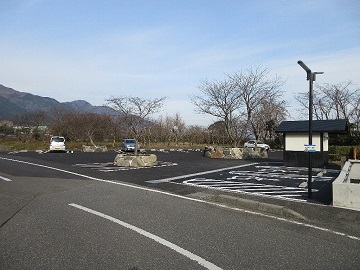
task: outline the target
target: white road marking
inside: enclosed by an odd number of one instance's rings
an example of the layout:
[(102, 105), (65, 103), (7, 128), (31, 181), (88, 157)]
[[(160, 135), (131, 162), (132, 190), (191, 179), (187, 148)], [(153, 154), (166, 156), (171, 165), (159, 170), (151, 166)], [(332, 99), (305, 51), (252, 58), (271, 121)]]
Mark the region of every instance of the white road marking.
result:
[(146, 181), (146, 182), (151, 183), (158, 183), (169, 182), (171, 181), (185, 178), (190, 177), (207, 174), (212, 173), (216, 173), (222, 171), (228, 170), (245, 167), (255, 165), (259, 163), (250, 163), (252, 164), (247, 164), (230, 167), (219, 169), (207, 171), (196, 173), (185, 175), (178, 176), (174, 177), (166, 178), (165, 179), (153, 180)]
[(195, 261), (199, 264), (209, 269), (214, 270), (218, 270), (223, 269), (192, 253), (191, 252), (180, 247), (160, 237), (146, 231), (137, 227), (110, 216), (83, 206), (77, 204), (71, 203), (69, 205), (98, 216), (104, 218), (120, 225), (128, 229), (132, 230), (161, 244), (173, 250), (190, 259)]
[[(0, 159), (10, 161), (21, 163), (34, 166), (40, 167), (44, 168), (58, 171), (77, 176), (83, 177), (88, 179), (100, 181), (104, 181), (107, 182), (107, 180), (103, 180), (98, 178), (93, 177), (81, 174), (69, 171), (57, 168), (44, 165), (40, 164), (33, 163), (20, 160), (12, 159), (1, 157), (0, 158)], [(110, 180), (109, 182), (111, 182)]]
[(0, 180), (8, 181), (12, 181), (13, 180), (0, 176)]
[(304, 194), (300, 193), (295, 193), (297, 194), (289, 194), (281, 195), (281, 197), (286, 197), (293, 198), (298, 197), (300, 198), (296, 200), (307, 201), (304, 199), (300, 199), (302, 198)]
[(305, 190), (283, 190), (279, 189), (273, 190), (269, 189), (269, 190), (260, 191), (256, 191), (256, 193), (269, 194), (276, 194), (274, 193), (281, 195), (279, 194), (289, 195), (292, 193), (299, 194), (305, 194), (308, 192)]
[[(0, 159), (31, 165), (45, 168), (55, 170), (74, 175), (89, 179), (96, 181), (108, 183), (138, 189), (156, 193), (163, 194), (169, 196), (196, 202), (208, 204), (245, 213), (256, 215), (273, 219), (278, 220), (289, 223), (311, 228), (318, 230), (323, 231), (337, 235), (347, 237), (351, 239), (360, 241), (360, 237), (350, 235), (329, 229), (321, 227), (292, 220), (287, 220), (287, 219), (253, 211), (242, 209), (220, 204), (197, 199), (175, 194), (163, 191), (134, 185), (116, 181), (102, 179), (80, 174), (69, 171), (64, 170), (53, 167), (43, 165), (19, 160), (0, 157)], [(307, 203), (305, 200), (303, 203)]]
[(175, 163), (169, 162), (158, 161), (158, 164), (154, 166), (136, 167), (128, 167), (130, 166), (122, 167), (113, 165), (113, 162), (103, 163), (96, 163), (76, 164), (72, 166), (78, 166), (86, 168), (88, 168), (96, 170), (103, 172), (112, 172), (123, 171), (132, 170), (147, 169), (172, 166), (176, 166), (179, 164)]
[(194, 186), (198, 186), (206, 188), (218, 189), (225, 190), (230, 190), (236, 192), (251, 193), (260, 195), (266, 195), (266, 194), (282, 196), (287, 197), (285, 196), (292, 193), (301, 194), (306, 194), (307, 190), (303, 188), (291, 187), (272, 185), (258, 184), (237, 182), (225, 180), (226, 181), (215, 179), (208, 179), (196, 178), (194, 179), (189, 179), (182, 182), (184, 184)]

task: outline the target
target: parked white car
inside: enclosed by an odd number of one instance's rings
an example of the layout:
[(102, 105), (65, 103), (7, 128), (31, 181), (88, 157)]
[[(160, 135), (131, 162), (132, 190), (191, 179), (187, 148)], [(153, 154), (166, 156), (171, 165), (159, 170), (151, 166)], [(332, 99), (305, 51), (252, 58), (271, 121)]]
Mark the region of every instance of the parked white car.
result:
[(50, 140), (50, 146), (49, 150), (52, 151), (65, 151), (65, 138), (61, 136), (52, 136)]
[(245, 143), (244, 142), (244, 147), (247, 148), (254, 148), (256, 147), (263, 148), (267, 150), (271, 149), (270, 148), (269, 145), (264, 143), (265, 142), (253, 140), (250, 140)]

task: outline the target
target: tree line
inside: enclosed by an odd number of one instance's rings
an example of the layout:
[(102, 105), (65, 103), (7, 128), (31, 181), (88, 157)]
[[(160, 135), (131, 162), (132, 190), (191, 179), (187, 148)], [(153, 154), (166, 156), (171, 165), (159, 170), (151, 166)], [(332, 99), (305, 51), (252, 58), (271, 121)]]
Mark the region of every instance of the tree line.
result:
[[(350, 124), (350, 134), (347, 136), (334, 136), (330, 137), (330, 143), (340, 145), (360, 145), (360, 88), (355, 88), (355, 84), (351, 80), (334, 84), (330, 84), (326, 83), (322, 85), (316, 84), (314, 93), (313, 94), (313, 117), (318, 120), (341, 119), (347, 119)], [(301, 106), (301, 112), (306, 113), (309, 108), (309, 97), (308, 93), (297, 93), (295, 98)]]
[[(40, 127), (48, 124), (50, 134), (65, 136), (70, 141), (87, 142), (94, 145), (98, 142), (112, 142), (115, 148), (118, 142), (125, 138), (135, 138), (143, 144), (148, 145), (156, 143), (178, 145), (182, 143), (199, 144), (214, 144), (238, 146), (249, 138), (265, 141), (273, 145), (281, 143), (279, 135), (274, 132), (277, 126), (288, 117), (287, 103), (283, 98), (283, 93), (281, 89), (285, 82), (277, 75), (271, 77), (268, 68), (257, 67), (238, 71), (231, 74), (225, 74), (222, 80), (202, 80), (198, 86), (199, 93), (190, 97), (197, 113), (212, 115), (217, 119), (214, 123), (207, 127), (196, 125), (188, 126), (178, 113), (172, 116), (153, 118), (153, 114), (159, 112), (164, 104), (166, 97), (162, 97), (150, 99), (130, 96), (113, 96), (105, 100), (105, 106), (111, 109), (113, 113), (109, 115), (89, 113), (78, 111), (65, 111), (60, 107), (54, 107), (50, 112), (38, 111), (25, 114), (18, 118), (18, 123), (26, 124), (33, 127), (31, 132), (35, 137), (40, 139), (42, 134)], [(318, 119), (347, 119), (351, 122), (352, 133), (344, 143), (359, 144), (360, 130), (360, 89), (355, 89), (351, 81), (334, 85), (329, 84), (315, 85), (314, 94), (314, 116)], [(303, 109), (304, 116), (308, 111), (308, 93), (296, 93), (295, 98)]]
[[(6, 135), (16, 135), (18, 139), (23, 141), (34, 140), (46, 140), (52, 135), (58, 135), (65, 136), (68, 141), (87, 143), (96, 146), (99, 142), (104, 143), (111, 143), (116, 149), (122, 139), (135, 137), (142, 145), (152, 145), (156, 144), (181, 146), (183, 144), (197, 145), (214, 143), (214, 136), (207, 128), (199, 125), (195, 125), (187, 126), (178, 113), (173, 116), (160, 117), (157, 119), (146, 118), (143, 122), (134, 117), (134, 121), (139, 124), (136, 128), (135, 134), (133, 127), (129, 122), (129, 117), (124, 115), (104, 115), (77, 111), (65, 112), (61, 114), (57, 111), (55, 118), (53, 112), (39, 112), (29, 113), (24, 115), (17, 120), (21, 127), (0, 126), (0, 134)], [(43, 113), (48, 116), (41, 121), (32, 117), (43, 115)], [(227, 140), (223, 138), (222, 143), (226, 144)], [(43, 125), (47, 125), (48, 129), (43, 129)]]

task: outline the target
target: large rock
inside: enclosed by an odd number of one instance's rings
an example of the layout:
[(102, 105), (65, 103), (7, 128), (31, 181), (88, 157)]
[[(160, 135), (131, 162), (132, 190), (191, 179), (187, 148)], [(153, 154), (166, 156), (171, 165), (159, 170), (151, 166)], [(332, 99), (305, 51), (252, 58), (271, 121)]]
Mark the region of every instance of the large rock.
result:
[(205, 147), (204, 153), (205, 157), (214, 158), (224, 158), (223, 148), (219, 147), (215, 147), (209, 146), (211, 147)]
[(262, 148), (244, 148), (243, 157), (243, 159), (257, 159), (268, 158), (268, 151), (266, 149)]
[(205, 147), (204, 154), (205, 157), (214, 158), (235, 159), (251, 159), (264, 158), (268, 158), (268, 154), (266, 150), (262, 148), (254, 148), (256, 149), (248, 148), (229, 148), (215, 147), (209, 146), (211, 147)]
[(114, 165), (116, 166), (125, 167), (138, 167), (153, 166), (157, 164), (157, 156), (153, 154), (147, 155), (139, 155), (137, 156), (133, 155), (119, 154), (115, 157), (114, 161)]
[(82, 151), (85, 152), (107, 152), (107, 150), (108, 150), (106, 146), (92, 146), (82, 145)]

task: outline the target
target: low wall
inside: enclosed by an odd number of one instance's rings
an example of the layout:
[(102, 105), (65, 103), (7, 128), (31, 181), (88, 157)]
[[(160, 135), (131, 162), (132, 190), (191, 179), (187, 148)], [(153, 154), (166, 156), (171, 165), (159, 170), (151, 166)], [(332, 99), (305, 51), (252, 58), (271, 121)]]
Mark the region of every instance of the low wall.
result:
[[(284, 165), (288, 167), (307, 167), (309, 163), (309, 154), (308, 152), (300, 151), (284, 151)], [(329, 156), (327, 151), (319, 152), (318, 150), (317, 152), (311, 153), (312, 157), (312, 167), (319, 168), (323, 168), (323, 167), (328, 165), (329, 161)]]
[(339, 175), (332, 184), (333, 188), (333, 206), (351, 209), (360, 211), (360, 160), (348, 160), (343, 167)]
[(204, 154), (205, 157), (213, 158), (232, 159), (251, 159), (264, 158), (268, 158), (268, 154), (266, 150), (262, 148), (229, 148), (215, 147), (209, 146), (211, 147), (205, 147)]

